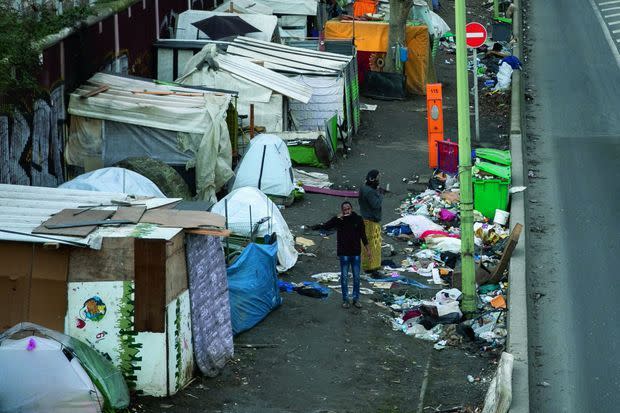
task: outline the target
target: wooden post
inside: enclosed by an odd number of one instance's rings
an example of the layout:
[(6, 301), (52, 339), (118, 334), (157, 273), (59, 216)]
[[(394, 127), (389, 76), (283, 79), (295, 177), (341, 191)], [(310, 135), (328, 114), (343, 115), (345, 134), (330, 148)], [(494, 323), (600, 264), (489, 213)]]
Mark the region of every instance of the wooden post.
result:
[(254, 104), (250, 104), (250, 139), (253, 139), (254, 137)]

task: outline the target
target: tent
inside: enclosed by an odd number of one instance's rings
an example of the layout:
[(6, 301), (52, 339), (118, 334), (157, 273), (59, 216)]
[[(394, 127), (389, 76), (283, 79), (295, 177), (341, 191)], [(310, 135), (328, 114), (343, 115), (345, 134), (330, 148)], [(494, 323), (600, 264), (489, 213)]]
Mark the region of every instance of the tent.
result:
[[(0, 412), (27, 411), (98, 412), (103, 411), (104, 405), (119, 409), (127, 407), (129, 403), (129, 392), (121, 373), (110, 362), (89, 346), (74, 338), (32, 323), (20, 323), (0, 335)], [(30, 332), (27, 336), (23, 338), (24, 332)], [(17, 339), (17, 333), (22, 337)]]
[(232, 190), (244, 187), (256, 187), (267, 195), (285, 198), (291, 197), (295, 187), (293, 179), (292, 165), (287, 146), (282, 139), (277, 136), (269, 134), (260, 134), (252, 140), (237, 168)]
[(277, 244), (262, 245), (251, 243), (246, 246), (241, 254), (227, 270), (232, 329), (234, 336), (253, 327), (266, 317), (271, 311), (279, 306), (282, 302), (279, 292), (276, 264)]
[[(287, 224), (276, 205), (261, 191), (253, 187), (243, 187), (233, 191), (213, 206), (211, 212), (226, 216), (228, 227), (236, 234), (248, 236), (253, 232), (258, 236), (276, 234), (278, 251), (277, 252), (278, 263), (277, 267), (278, 271), (286, 271), (294, 266), (298, 257), (298, 253), (294, 246), (294, 238)], [(268, 219), (259, 224), (264, 218)]]
[(96, 170), (79, 176), (60, 185), (59, 188), (70, 189), (76, 189), (103, 192), (114, 192), (142, 196), (152, 196), (162, 198), (166, 197), (152, 181), (145, 177), (133, 171), (122, 168), (114, 167), (109, 167)]
[(214, 44), (207, 44), (202, 50), (191, 58), (186, 64), (186, 68), (177, 82), (188, 85), (204, 86), (211, 88), (232, 89), (238, 92), (237, 111), (240, 115), (249, 115), (250, 105), (254, 105), (255, 124), (266, 128), (266, 132), (280, 132), (284, 130), (284, 122), (289, 99), (296, 100), (303, 104), (308, 103), (312, 95), (312, 89), (301, 82), (295, 80), (251, 62), (241, 57), (218, 53)]
[(71, 94), (68, 111), (71, 116), (70, 131), (65, 147), (65, 159), (68, 164), (84, 168), (94, 161), (109, 167), (129, 157), (151, 157), (172, 165), (184, 167), (195, 167), (197, 197), (201, 200), (215, 200), (215, 194), (233, 175), (232, 166), (232, 150), (226, 118), (232, 94), (176, 85), (164, 86), (151, 81), (103, 73), (97, 73), (85, 84)]

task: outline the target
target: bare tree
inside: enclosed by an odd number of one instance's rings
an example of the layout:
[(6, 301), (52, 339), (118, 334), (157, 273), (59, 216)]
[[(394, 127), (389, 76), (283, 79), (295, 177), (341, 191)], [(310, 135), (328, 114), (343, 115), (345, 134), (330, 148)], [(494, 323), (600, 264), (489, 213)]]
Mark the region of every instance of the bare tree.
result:
[(398, 45), (405, 45), (405, 29), (408, 16), (413, 5), (413, 0), (389, 0), (390, 10), (389, 31), (388, 42), (388, 48), (385, 63), (384, 71), (389, 72), (396, 72), (395, 60), (399, 55)]

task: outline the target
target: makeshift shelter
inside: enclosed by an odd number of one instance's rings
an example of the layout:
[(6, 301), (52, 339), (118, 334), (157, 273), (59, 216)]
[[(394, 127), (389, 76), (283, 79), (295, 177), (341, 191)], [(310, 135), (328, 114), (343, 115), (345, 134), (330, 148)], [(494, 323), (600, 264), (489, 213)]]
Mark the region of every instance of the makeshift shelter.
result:
[(291, 123), (286, 130), (307, 131), (323, 130), (325, 120), (329, 118), (336, 112), (339, 116), (339, 123), (346, 125), (343, 129), (352, 135), (356, 132), (359, 125), (359, 95), (357, 85), (356, 62), (353, 56), (310, 50), (302, 48), (266, 42), (246, 37), (237, 37), (227, 48), (227, 54), (243, 57), (247, 59), (261, 61), (264, 67), (292, 77), (312, 89), (312, 97), (308, 103), (296, 102), (291, 102), (290, 109)]
[(279, 306), (282, 302), (279, 291), (276, 267), (277, 244), (261, 245), (254, 243), (250, 243), (243, 250), (241, 254), (227, 270), (233, 334), (236, 335), (253, 327), (265, 318), (271, 311)]
[(65, 148), (65, 158), (68, 164), (84, 168), (93, 163), (97, 163), (101, 166), (111, 166), (125, 158), (147, 156), (160, 160), (168, 164), (183, 167), (195, 167), (197, 199), (216, 201), (215, 194), (232, 176), (232, 149), (225, 117), (233, 95), (194, 88), (185, 88), (179, 85), (167, 86), (155, 84), (154, 82), (102, 73), (97, 73), (85, 84), (71, 94), (68, 111), (71, 116), (70, 131)]
[(294, 246), (294, 238), (278, 208), (265, 194), (255, 187), (243, 187), (233, 191), (212, 207), (212, 212), (226, 217), (228, 227), (232, 230), (233, 234), (261, 237), (275, 233), (276, 237), (278, 263), (277, 267), (278, 271), (285, 271), (294, 266), (298, 257), (298, 253)]
[[(330, 20), (325, 24), (324, 35), (326, 39), (354, 39), (357, 50), (357, 60), (359, 68), (359, 84), (364, 84), (365, 73), (369, 71), (382, 72), (388, 44), (389, 25), (387, 22), (347, 21)], [(406, 84), (408, 92), (425, 96), (426, 90), (426, 84), (434, 82), (436, 77), (430, 51), (429, 33), (426, 26), (406, 26), (405, 41), (407, 49), (407, 60), (404, 65), (404, 73), (406, 77)]]
[(103, 356), (83, 342), (33, 323), (20, 323), (0, 335), (0, 401), (0, 411), (39, 411), (45, 405), (45, 411), (80, 412), (102, 412), (106, 406), (116, 409), (124, 409), (129, 405), (130, 399), (127, 386), (119, 370)]
[(296, 165), (306, 165), (318, 167), (328, 167), (335, 157), (338, 140), (338, 123), (337, 114), (326, 121), (324, 132), (285, 132), (277, 134), (287, 145), (292, 163)]
[(70, 189), (76, 189), (92, 191), (125, 193), (130, 195), (149, 196), (161, 198), (165, 198), (165, 196), (153, 182), (147, 178), (133, 171), (122, 168), (112, 167), (96, 170), (79, 176), (60, 185), (59, 188)]
[(256, 187), (267, 195), (285, 199), (292, 197), (295, 186), (293, 180), (292, 165), (287, 146), (282, 139), (274, 135), (266, 134), (260, 134), (252, 140), (237, 168), (232, 190), (244, 187)]
[(262, 40), (267, 42), (271, 41), (277, 26), (277, 16), (258, 14), (242, 14), (197, 10), (188, 10), (178, 15), (176, 30), (176, 40), (193, 40), (210, 39), (207, 35), (194, 26), (193, 24), (213, 16), (226, 16), (224, 17), (237, 16), (250, 25), (261, 31), (254, 33), (248, 33), (246, 37)]
[[(22, 321), (31, 321), (61, 331), (92, 346), (121, 370), (129, 387), (148, 395), (163, 396), (174, 394), (193, 377), (195, 355), (211, 354), (208, 368), (220, 368), (233, 351), (227, 300), (211, 300), (208, 308), (200, 309), (202, 317), (193, 325), (193, 313), (201, 302), (190, 303), (190, 289), (214, 290), (212, 297), (226, 291), (225, 268), (219, 237), (200, 234), (200, 256), (211, 257), (206, 268), (212, 278), (209, 283), (193, 276), (197, 264), (185, 256), (196, 254), (193, 246), (185, 247), (185, 229), (203, 225), (224, 226), (224, 218), (206, 212), (176, 210), (172, 204), (180, 200), (165, 198), (133, 199), (124, 194), (8, 185), (0, 185), (0, 257), (5, 263), (0, 269), (0, 331)], [(82, 222), (107, 219), (134, 223), (113, 227), (85, 226)], [(106, 207), (114, 204), (128, 205), (121, 207)], [(82, 224), (74, 229), (66, 225)], [(55, 248), (44, 247), (44, 243), (54, 245)], [(211, 347), (204, 347), (207, 338)], [(212, 280), (219, 274), (220, 282)], [(211, 322), (217, 316), (218, 323)]]
[(302, 83), (237, 56), (231, 56), (224, 53), (218, 53), (215, 44), (207, 44), (203, 49), (189, 60), (181, 76), (176, 82), (188, 85), (194, 85), (212, 88), (223, 88), (232, 89), (238, 92), (237, 111), (239, 115), (250, 115), (250, 105), (254, 105), (254, 124), (267, 128), (265, 132), (280, 132), (284, 130), (284, 122), (290, 99), (296, 100), (302, 103), (308, 103), (312, 95), (312, 89)]

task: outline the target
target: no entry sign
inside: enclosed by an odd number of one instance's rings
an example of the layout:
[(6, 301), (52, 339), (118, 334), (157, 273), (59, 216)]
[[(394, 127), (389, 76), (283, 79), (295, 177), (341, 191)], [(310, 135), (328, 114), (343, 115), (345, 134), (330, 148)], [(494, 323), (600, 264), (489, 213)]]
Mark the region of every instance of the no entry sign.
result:
[(467, 23), (466, 28), (466, 43), (468, 47), (473, 48), (477, 48), (484, 44), (486, 40), (487, 36), (487, 32), (485, 27), (481, 24), (477, 22)]

